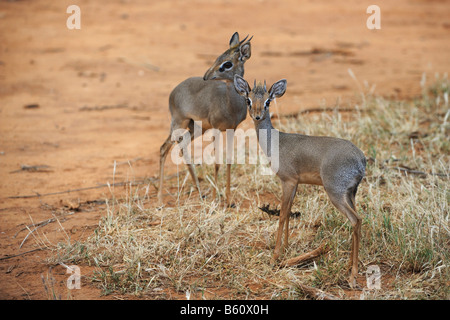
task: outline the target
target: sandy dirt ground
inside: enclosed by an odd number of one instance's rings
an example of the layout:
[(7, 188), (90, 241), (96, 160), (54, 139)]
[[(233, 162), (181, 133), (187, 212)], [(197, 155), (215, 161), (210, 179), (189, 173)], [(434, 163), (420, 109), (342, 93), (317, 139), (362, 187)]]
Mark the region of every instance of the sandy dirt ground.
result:
[[(0, 8), (0, 299), (48, 299), (49, 295), (45, 288), (54, 277), (53, 287), (63, 299), (112, 299), (116, 296), (102, 297), (100, 292), (83, 278), (82, 289), (69, 292), (64, 284), (68, 276), (64, 267), (46, 263), (51, 250), (38, 250), (44, 246), (84, 238), (91, 234), (106, 211), (102, 201), (110, 196), (108, 188), (90, 188), (109, 183), (158, 177), (159, 149), (169, 131), (168, 95), (178, 83), (191, 76), (202, 76), (218, 55), (227, 49), (229, 38), (237, 30), (241, 36), (253, 35), (251, 59), (245, 64), (247, 80), (266, 79), (268, 84), (285, 77), (288, 81), (288, 92), (277, 104), (280, 113), (289, 113), (308, 108), (351, 104), (360, 101), (360, 92), (401, 99), (410, 99), (420, 94), (423, 73), (430, 84), (438, 71), (440, 75), (450, 70), (450, 1), (425, 0), (371, 1), (263, 1), (210, 0), (176, 1), (113, 0), (109, 1), (1, 1)], [(66, 26), (67, 6), (77, 4), (81, 10), (81, 30), (69, 30)], [(375, 3), (381, 8), (381, 30), (368, 30), (366, 7)], [(166, 174), (176, 173), (176, 167), (166, 162)], [(34, 223), (44, 223), (33, 233), (26, 227)], [(248, 119), (242, 124), (243, 128), (252, 126)], [(85, 267), (80, 273), (87, 275), (92, 271)], [(356, 78), (350, 77), (349, 68)]]

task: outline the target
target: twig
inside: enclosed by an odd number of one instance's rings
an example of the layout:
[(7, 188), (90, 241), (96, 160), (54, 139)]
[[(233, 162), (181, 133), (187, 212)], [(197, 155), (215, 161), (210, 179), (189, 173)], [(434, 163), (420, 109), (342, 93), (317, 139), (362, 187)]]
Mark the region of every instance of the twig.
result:
[[(280, 214), (280, 209), (270, 209), (270, 204), (266, 205), (261, 206), (263, 207), (259, 207), (260, 210), (270, 215), (279, 216)], [(291, 211), (290, 216), (296, 218), (300, 216), (301, 214), (301, 212), (292, 212)]]
[[(30, 235), (31, 235), (39, 228), (47, 225), (50, 223), (57, 221), (57, 220), (56, 216), (55, 218), (51, 218), (37, 223), (35, 224), (28, 225), (20, 230), (15, 234), (14, 239), (21, 231), (25, 230), (29, 230), (29, 232), (25, 238), (24, 238), (19, 247), (19, 249), (21, 248)], [(74, 214), (73, 211), (62, 216), (61, 218), (63, 218), (66, 216)], [(35, 228), (31, 230), (29, 229), (33, 227)]]
[[(7, 199), (16, 199), (29, 198), (42, 197), (62, 194), (83, 191), (97, 189), (109, 187), (114, 186), (122, 186), (127, 185), (131, 183), (134, 185), (138, 185), (147, 182), (153, 183), (159, 179), (160, 178), (150, 178), (146, 179), (143, 179), (132, 182), (119, 182), (112, 184), (102, 184), (97, 186), (74, 189), (43, 194), (36, 192), (36, 194), (30, 195), (24, 195), (7, 197)], [(171, 179), (177, 176), (177, 174), (175, 174), (168, 176), (167, 179)]]
[(79, 111), (100, 111), (114, 109), (127, 109), (128, 107), (128, 106), (125, 102), (124, 104), (110, 105), (106, 105), (91, 107), (86, 106), (79, 108)]
[(5, 257), (0, 258), (0, 260), (4, 260), (20, 256), (30, 253), (38, 251), (45, 250), (45, 248), (38, 248), (36, 249), (35, 249), (28, 251), (18, 254), (14, 255), (10, 255)]
[(298, 282), (296, 282), (296, 286), (297, 284), (302, 291), (303, 291), (308, 295), (318, 300), (340, 300), (339, 298), (331, 294), (316, 288), (305, 285)]
[(38, 225), (32, 230), (29, 229), (28, 226), (25, 228), (29, 230), (29, 232), (26, 236), (21, 243), (19, 247), (19, 249), (21, 249), (23, 245), (30, 235), (32, 235), (37, 229), (46, 225), (53, 221), (50, 221), (55, 219), (50, 219), (46, 221), (45, 222)]
[(324, 254), (330, 250), (324, 241), (318, 248), (308, 253), (303, 254), (294, 258), (289, 259), (281, 262), (280, 266), (292, 266), (297, 265), (316, 258)]
[[(36, 193), (35, 195), (29, 195), (13, 196), (7, 198), (9, 199), (28, 198), (49, 196), (61, 194), (68, 193), (83, 191), (95, 189), (104, 188), (110, 186), (122, 186), (129, 183), (130, 182), (119, 182), (121, 183), (109, 184), (103, 184), (98, 186), (92, 187), (81, 188), (75, 189), (71, 189), (63, 191), (49, 193), (43, 194)], [(139, 180), (141, 181), (134, 182), (134, 184), (139, 184), (144, 182), (144, 180)]]
[(448, 179), (449, 175), (448, 174), (436, 173), (429, 173), (411, 169), (410, 168), (402, 167), (390, 167), (392, 168), (387, 167), (388, 169), (392, 169), (402, 171), (400, 172), (405, 172), (418, 175), (425, 175), (423, 176), (432, 175), (442, 177), (447, 177)]
[(36, 172), (51, 172), (50, 166), (46, 165), (36, 165), (32, 166), (26, 165), (21, 165), (21, 168), (17, 170), (12, 171), (9, 173), (15, 173), (23, 171)]
[(53, 222), (54, 218), (50, 218), (52, 219), (45, 220), (40, 222), (36, 224), (31, 224), (26, 226), (20, 230), (15, 234), (13, 238), (16, 238), (19, 233), (25, 230), (30, 230), (31, 227), (39, 227), (44, 226), (51, 222)]

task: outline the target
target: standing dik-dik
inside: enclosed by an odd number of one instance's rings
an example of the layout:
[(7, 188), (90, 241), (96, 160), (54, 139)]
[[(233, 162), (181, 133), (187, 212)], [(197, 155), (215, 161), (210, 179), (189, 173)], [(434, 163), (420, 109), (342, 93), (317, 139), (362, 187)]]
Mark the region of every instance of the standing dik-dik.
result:
[[(191, 136), (191, 142), (194, 138), (194, 121), (201, 121), (203, 128), (198, 128), (203, 133), (210, 128), (214, 128), (223, 131), (236, 128), (246, 117), (247, 111), (245, 99), (238, 94), (233, 86), (234, 75), (244, 76), (244, 63), (251, 57), (251, 38), (247, 40), (248, 36), (240, 42), (237, 31), (231, 38), (229, 44), (230, 48), (217, 58), (213, 65), (208, 69), (203, 78), (199, 77), (189, 78), (179, 84), (171, 93), (169, 99), (169, 107), (172, 119), (171, 121), (170, 134), (160, 149), (160, 183), (158, 193), (158, 202), (163, 203), (164, 162), (169, 151), (175, 142), (172, 138), (172, 133), (177, 129), (189, 129)], [(226, 198), (227, 205), (230, 205), (230, 172), (231, 164), (227, 162), (227, 175)], [(199, 183), (192, 164), (187, 164), (190, 174), (200, 194)], [(215, 168), (215, 182), (217, 187), (217, 175), (220, 164), (216, 163)], [(214, 187), (213, 198), (217, 192)], [(226, 80), (224, 81), (214, 81), (212, 80)]]
[[(352, 287), (356, 284), (355, 279), (358, 272), (358, 255), (360, 240), (361, 219), (357, 215), (355, 207), (355, 197), (358, 186), (365, 174), (366, 159), (362, 151), (349, 141), (331, 137), (324, 137), (285, 133), (277, 131), (278, 137), (278, 154), (274, 153), (271, 146), (271, 134), (274, 134), (269, 112), (269, 106), (272, 100), (283, 95), (287, 84), (286, 80), (281, 80), (273, 84), (268, 92), (265, 85), (257, 84), (252, 90), (246, 80), (236, 74), (234, 81), (235, 88), (246, 100), (249, 112), (254, 122), (258, 140), (271, 161), (278, 157), (278, 170), (276, 174), (280, 178), (282, 186), (282, 199), (278, 229), (273, 261), (277, 260), (280, 254), (283, 229), (285, 227), (284, 246), (288, 243), (288, 235), (289, 217), (298, 184), (306, 184), (323, 185), (325, 190), (334, 206), (349, 219), (353, 227), (352, 242), (352, 250), (350, 258), (351, 273), (349, 281)], [(260, 130), (267, 130), (263, 139)]]

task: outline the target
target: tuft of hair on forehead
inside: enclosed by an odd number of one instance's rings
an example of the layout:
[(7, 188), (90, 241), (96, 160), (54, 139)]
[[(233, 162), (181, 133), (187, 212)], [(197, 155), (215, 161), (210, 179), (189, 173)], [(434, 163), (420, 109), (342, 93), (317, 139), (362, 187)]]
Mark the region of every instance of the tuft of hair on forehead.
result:
[(265, 83), (258, 82), (258, 84), (256, 84), (256, 80), (255, 79), (254, 86), (254, 87), (252, 91), (255, 95), (256, 96), (261, 96), (261, 97), (267, 92), (266, 85)]

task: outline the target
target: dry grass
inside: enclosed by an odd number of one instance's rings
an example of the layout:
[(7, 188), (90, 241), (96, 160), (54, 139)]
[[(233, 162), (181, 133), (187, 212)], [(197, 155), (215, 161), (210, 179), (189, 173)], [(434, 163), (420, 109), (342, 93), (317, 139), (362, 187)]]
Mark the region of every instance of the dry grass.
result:
[[(221, 203), (199, 200), (189, 177), (183, 172), (171, 187), (173, 207), (156, 208), (153, 185), (128, 186), (124, 192), (116, 190), (95, 233), (84, 243), (60, 244), (55, 258), (61, 262), (96, 265), (97, 269), (92, 281), (103, 289), (104, 294), (118, 293), (133, 294), (147, 298), (246, 299), (307, 299), (297, 283), (307, 284), (346, 299), (449, 299), (450, 274), (449, 270), (450, 240), (449, 216), (450, 110), (448, 104), (449, 81), (441, 78), (419, 98), (412, 101), (394, 101), (363, 94), (362, 105), (348, 106), (356, 109), (343, 120), (340, 112), (315, 113), (281, 121), (281, 130), (316, 135), (329, 135), (348, 139), (361, 148), (368, 158), (367, 175), (361, 184), (356, 198), (358, 212), (363, 219), (359, 283), (361, 290), (351, 291), (346, 282), (351, 236), (351, 224), (330, 204), (322, 187), (300, 186), (292, 210), (301, 212), (300, 217), (291, 220), (289, 246), (283, 258), (291, 258), (315, 248), (324, 240), (332, 250), (315, 261), (299, 267), (281, 267), (269, 265), (274, 245), (274, 235), (278, 225), (277, 218), (262, 212), (258, 207), (268, 203), (279, 205), (280, 185), (276, 176), (260, 176), (258, 165), (233, 165), (232, 193), (236, 208), (224, 209)], [(370, 264), (381, 267), (381, 290), (367, 289), (365, 271)], [(211, 194), (212, 166), (198, 167), (203, 178), (201, 185), (207, 196)]]

